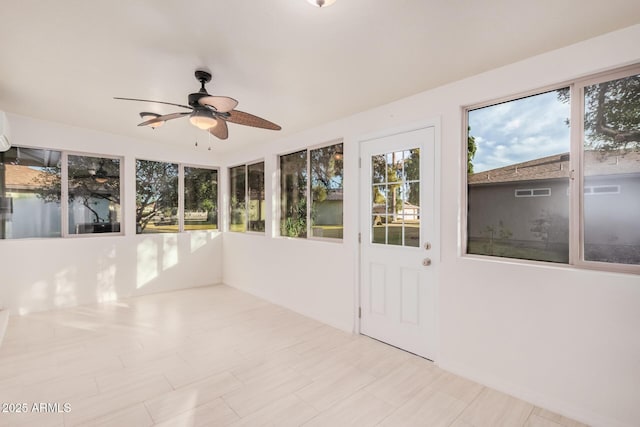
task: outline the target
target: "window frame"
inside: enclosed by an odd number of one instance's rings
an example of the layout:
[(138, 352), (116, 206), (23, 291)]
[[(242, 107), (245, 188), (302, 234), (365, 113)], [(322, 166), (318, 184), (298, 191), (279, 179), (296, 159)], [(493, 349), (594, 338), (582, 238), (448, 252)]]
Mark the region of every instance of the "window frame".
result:
[[(60, 220), (61, 232), (59, 237), (30, 237), (11, 239), (0, 239), (0, 241), (25, 240), (44, 240), (67, 239), (79, 239), (109, 237), (124, 236), (126, 232), (126, 219), (124, 183), (125, 183), (125, 157), (111, 154), (105, 154), (71, 150), (67, 149), (24, 144), (14, 145), (11, 148), (19, 148), (43, 150), (60, 152), (60, 162), (61, 166), (60, 173)], [(102, 158), (117, 159), (120, 161), (119, 173), (120, 185), (120, 215), (122, 220), (120, 222), (120, 231), (116, 232), (94, 233), (69, 233), (69, 190), (68, 155)]]
[[(116, 236), (124, 236), (126, 233), (126, 219), (125, 196), (124, 190), (125, 184), (125, 160), (124, 156), (96, 154), (63, 150), (59, 150), (62, 152), (61, 161), (65, 166), (61, 171), (61, 203), (64, 203), (65, 208), (61, 211), (62, 217), (62, 238), (68, 237), (73, 238), (87, 238), (95, 235)], [(69, 190), (68, 159), (69, 155), (101, 158), (116, 159), (120, 161), (119, 171), (120, 189), (120, 231), (118, 232), (73, 234), (69, 232)]]
[[(134, 170), (133, 187), (134, 199), (137, 195), (136, 186), (137, 182), (136, 169), (138, 160), (143, 161), (149, 161), (163, 163), (170, 163), (178, 165), (178, 230), (174, 232), (160, 233), (139, 233), (135, 232), (135, 236), (165, 235), (170, 235), (183, 233), (202, 232), (220, 232), (220, 168), (216, 166), (209, 166), (198, 164), (186, 163), (163, 160), (157, 160), (152, 158), (134, 157), (133, 161), (134, 165)], [(217, 193), (216, 191), (217, 223), (215, 229), (195, 230), (184, 230), (184, 194), (185, 190), (184, 175), (184, 167), (212, 170), (217, 171)], [(135, 212), (133, 221), (135, 222)]]
[[(265, 216), (265, 229), (262, 231), (249, 230), (249, 222), (248, 205), (250, 200), (249, 197), (249, 174), (248, 170), (249, 166), (253, 166), (262, 163), (263, 165), (263, 183), (265, 187), (265, 203), (266, 201), (266, 190), (267, 186), (266, 175), (266, 163), (264, 159), (258, 159), (248, 162), (227, 166), (228, 180), (229, 202), (227, 209), (226, 209), (229, 220), (227, 223), (227, 231), (240, 234), (250, 234), (264, 236), (266, 235), (266, 230), (267, 220)], [(244, 219), (245, 231), (239, 231), (231, 230), (231, 181), (232, 179), (231, 170), (240, 167), (244, 167), (245, 183), (244, 187), (245, 193), (245, 206)]]
[[(273, 234), (279, 238), (297, 240), (310, 240), (337, 243), (343, 243), (345, 234), (344, 227), (344, 198), (343, 201), (343, 237), (339, 238), (321, 237), (313, 236), (311, 224), (311, 207), (313, 202), (312, 198), (311, 171), (311, 151), (318, 149), (340, 144), (343, 144), (343, 163), (344, 161), (344, 138), (338, 138), (328, 141), (280, 153), (276, 154), (277, 174), (278, 183), (276, 196), (278, 201), (278, 205), (276, 217), (277, 233)], [(306, 237), (296, 237), (282, 236), (281, 231), (282, 211), (281, 207), (282, 199), (282, 186), (280, 161), (281, 157), (300, 152), (306, 150), (306, 161), (307, 183), (305, 194), (307, 199), (306, 220)], [(343, 180), (345, 170), (343, 166)], [(344, 182), (342, 186), (344, 192)]]
[[(585, 261), (584, 256), (584, 184), (584, 89), (588, 86), (640, 74), (640, 63), (616, 68), (582, 77), (572, 79), (555, 84), (541, 87), (477, 103), (461, 106), (461, 155), (460, 172), (462, 186), (459, 206), (461, 211), (459, 257), (486, 260), (502, 263), (544, 266), (551, 267), (596, 270), (610, 272), (640, 274), (640, 265), (615, 263), (596, 261)], [(559, 263), (467, 253), (468, 249), (468, 175), (466, 166), (468, 159), (468, 115), (469, 111), (561, 89), (569, 87), (570, 101), (569, 171), (569, 258), (567, 263)]]
[[(220, 197), (221, 199), (220, 190), (220, 167), (206, 166), (188, 163), (178, 163), (179, 167), (178, 176), (179, 181), (178, 186), (179, 196), (178, 201), (179, 209), (182, 213), (179, 219), (179, 233), (204, 232), (220, 232), (220, 224), (221, 220), (220, 215)], [(200, 230), (184, 230), (185, 212), (185, 195), (186, 187), (185, 189), (184, 169), (186, 168), (203, 169), (212, 171), (216, 171), (217, 180), (215, 184), (217, 186), (216, 193), (216, 228)]]

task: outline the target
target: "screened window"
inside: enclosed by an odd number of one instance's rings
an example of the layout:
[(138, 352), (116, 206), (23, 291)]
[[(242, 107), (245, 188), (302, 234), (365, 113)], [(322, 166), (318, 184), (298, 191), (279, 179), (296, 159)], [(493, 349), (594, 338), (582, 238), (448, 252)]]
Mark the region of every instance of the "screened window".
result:
[(178, 198), (178, 164), (164, 162), (141, 160), (136, 160), (136, 215), (137, 233), (163, 233), (179, 231)]
[(265, 185), (264, 162), (247, 165), (247, 178), (248, 184), (247, 188), (248, 210), (248, 230), (258, 232), (265, 232), (265, 216), (266, 212), (265, 203)]
[(315, 237), (343, 239), (343, 144), (337, 144), (310, 151), (311, 187), (312, 202), (310, 215), (312, 235)]
[(264, 161), (252, 164), (237, 166), (229, 169), (230, 175), (230, 231), (241, 232), (251, 231), (254, 232), (265, 232), (265, 206)]
[(121, 198), (121, 176), (120, 159), (82, 155), (68, 155), (68, 234), (108, 233), (120, 232), (121, 216), (120, 202)]
[(247, 229), (246, 218), (247, 220), (246, 209), (246, 165), (234, 167), (229, 169), (230, 177), (230, 231), (245, 232)]
[(62, 164), (60, 151), (42, 149), (15, 147), (0, 153), (0, 239), (38, 238), (62, 237), (61, 220), (62, 216), (61, 203), (61, 170)]
[[(640, 272), (640, 223), (637, 219), (640, 208), (640, 76), (637, 67), (623, 71), (577, 81), (564, 88), (502, 103), (467, 110), (468, 133), (467, 138), (467, 253), (573, 264), (595, 268), (603, 267)], [(572, 123), (570, 117), (579, 119)]]
[(210, 169), (194, 167), (184, 167), (184, 230), (209, 230), (218, 228), (218, 194), (217, 189), (218, 175), (218, 171), (214, 169)]
[(582, 201), (584, 215), (583, 220), (584, 241), (582, 247), (584, 260), (611, 263), (640, 265), (640, 224), (638, 220), (640, 211), (640, 74), (636, 74), (620, 78), (606, 80), (584, 86), (583, 93), (584, 138), (582, 145), (584, 163), (582, 180), (586, 196)]
[[(342, 239), (343, 235), (343, 143), (332, 145), (310, 150), (304, 150), (280, 157), (281, 193), (281, 204), (280, 231), (282, 236), (306, 238), (308, 236), (316, 238), (337, 239)], [(308, 176), (311, 180), (309, 189)]]

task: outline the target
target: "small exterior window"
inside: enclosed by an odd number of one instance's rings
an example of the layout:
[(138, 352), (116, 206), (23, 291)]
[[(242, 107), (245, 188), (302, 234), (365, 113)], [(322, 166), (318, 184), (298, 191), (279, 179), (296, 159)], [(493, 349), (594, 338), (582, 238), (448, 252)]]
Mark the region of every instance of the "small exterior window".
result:
[(538, 188), (536, 189), (516, 189), (515, 192), (515, 197), (533, 197), (550, 196), (551, 194), (551, 189), (549, 188)]

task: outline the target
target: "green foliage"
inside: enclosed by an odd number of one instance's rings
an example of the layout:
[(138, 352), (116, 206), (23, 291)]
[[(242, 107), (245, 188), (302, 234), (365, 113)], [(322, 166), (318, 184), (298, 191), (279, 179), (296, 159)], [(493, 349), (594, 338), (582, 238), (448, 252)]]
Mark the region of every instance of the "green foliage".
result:
[(474, 169), (472, 161), (475, 156), (477, 149), (477, 143), (476, 145), (475, 137), (471, 135), (470, 126), (468, 128), (468, 144), (467, 169), (467, 173), (470, 174), (474, 173)]
[(144, 230), (155, 215), (161, 213), (166, 216), (173, 214), (172, 208), (177, 207), (178, 203), (178, 164), (140, 160), (136, 160), (136, 222), (140, 231)]
[[(628, 77), (585, 87), (584, 93), (585, 113), (584, 127), (585, 131), (585, 147), (604, 151), (615, 150), (640, 150), (640, 75)], [(570, 92), (568, 88), (558, 91), (558, 99), (568, 103), (570, 99)]]

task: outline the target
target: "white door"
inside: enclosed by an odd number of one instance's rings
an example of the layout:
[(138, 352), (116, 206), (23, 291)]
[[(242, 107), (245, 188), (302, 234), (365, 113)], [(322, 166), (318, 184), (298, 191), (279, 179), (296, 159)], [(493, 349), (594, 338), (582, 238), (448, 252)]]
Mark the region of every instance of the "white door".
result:
[(434, 170), (435, 132), (433, 127), (427, 127), (362, 142), (360, 147), (361, 159), (360, 179), (361, 187), (361, 243), (360, 330), (363, 334), (432, 360), (435, 355), (436, 326), (435, 319), (436, 276), (435, 271), (437, 260), (435, 254), (438, 247), (434, 199), (435, 175)]

